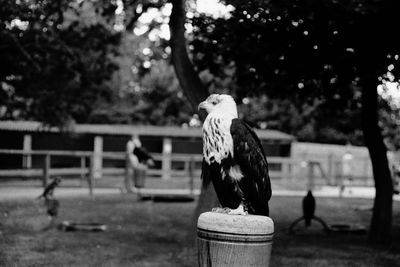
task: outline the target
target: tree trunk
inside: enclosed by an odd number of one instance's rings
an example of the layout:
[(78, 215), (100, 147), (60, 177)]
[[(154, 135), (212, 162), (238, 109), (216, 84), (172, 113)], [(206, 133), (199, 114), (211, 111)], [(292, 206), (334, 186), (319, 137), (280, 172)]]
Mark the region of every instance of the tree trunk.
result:
[(387, 157), (387, 149), (384, 143), (380, 128), (378, 125), (378, 112), (377, 75), (377, 64), (373, 64), (373, 59), (372, 62), (366, 63), (362, 67), (361, 84), (362, 82), (362, 105), (363, 131), (365, 142), (369, 152), (372, 164), (376, 193), (370, 227), (369, 236), (369, 242), (376, 244), (384, 244), (390, 242), (390, 238), (392, 222), (392, 203), (393, 187)]
[[(185, 34), (185, 28), (184, 26), (186, 18), (185, 5), (185, 0), (171, 0), (173, 6), (169, 24), (171, 35), (170, 43), (172, 54), (172, 62), (180, 84), (194, 111), (197, 112), (197, 105), (209, 95), (206, 88), (201, 81), (190, 60), (187, 52)], [(212, 183), (208, 183), (207, 187), (203, 185), (194, 216), (194, 222), (197, 222), (197, 218), (201, 213), (210, 209), (218, 205), (218, 200), (214, 189)], [(192, 231), (190, 232), (191, 238), (195, 237)]]
[(190, 60), (187, 51), (185, 35), (185, 23), (186, 19), (185, 4), (185, 0), (170, 0), (173, 6), (170, 18), (169, 25), (171, 36), (170, 41), (172, 61), (174, 68), (180, 84), (186, 96), (190, 102), (196, 113), (198, 104), (208, 96), (207, 90), (201, 81)]

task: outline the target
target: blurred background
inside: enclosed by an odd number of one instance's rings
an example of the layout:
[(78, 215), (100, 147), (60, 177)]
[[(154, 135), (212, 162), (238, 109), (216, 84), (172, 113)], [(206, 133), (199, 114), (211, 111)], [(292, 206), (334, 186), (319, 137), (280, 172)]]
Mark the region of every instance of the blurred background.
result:
[[(356, 175), (367, 184), (372, 184), (372, 174), (367, 150), (359, 147), (365, 145), (362, 130), (362, 87), (357, 67), (364, 61), (357, 54), (357, 43), (351, 33), (362, 29), (362, 13), (376, 15), (378, 9), (370, 3), (355, 2), (343, 7), (336, 2), (318, 3), (277, 4), (266, 2), (242, 3), (238, 1), (224, 2), (201, 0), (176, 3), (185, 6), (183, 30), (185, 39), (180, 38), (179, 27), (175, 27), (175, 34), (171, 36), (174, 26), (171, 19), (172, 3), (161, 1), (63, 1), (55, 3), (44, 1), (5, 1), (1, 10), (2, 25), (0, 54), (1, 62), (0, 121), (0, 148), (30, 152), (40, 150), (85, 151), (97, 153), (95, 169), (121, 167), (125, 164), (106, 157), (102, 160), (102, 152), (125, 151), (125, 144), (131, 135), (139, 135), (150, 152), (180, 154), (201, 154), (201, 132), (193, 129), (201, 128), (201, 121), (190, 103), (196, 102), (189, 91), (199, 90), (195, 80), (192, 87), (180, 84), (173, 66), (187, 78), (187, 73), (178, 70), (186, 55), (194, 63), (190, 66), (200, 78), (204, 92), (229, 93), (235, 97), (241, 118), (264, 133), (261, 138), (268, 155), (275, 157), (288, 157), (296, 161), (318, 160), (321, 166), (319, 174), (331, 182), (340, 175), (342, 157), (348, 150), (355, 156)], [(400, 95), (395, 74), (398, 54), (389, 53), (383, 44), (380, 54), (385, 55), (377, 69), (379, 121), (391, 165), (397, 164), (396, 153), (399, 147)], [(2, 153), (0, 169), (37, 169), (42, 165), (43, 154), (22, 155)], [(57, 168), (89, 166), (89, 161), (80, 156), (66, 158), (60, 153), (51, 157), (51, 166)], [(187, 55), (175, 52), (175, 60), (172, 54), (187, 42)], [(156, 167), (161, 170), (163, 160), (159, 157)], [(184, 165), (167, 163), (174, 168), (182, 169)], [(163, 129), (151, 126), (170, 126)], [(319, 146), (306, 143), (325, 143)]]
[[(360, 205), (374, 205), (374, 215), (383, 210), (386, 215), (372, 229), (389, 229), (369, 238), (376, 243), (385, 243), (397, 213), (392, 213), (391, 195), (398, 200), (400, 172), (400, 95), (398, 80), (399, 45), (395, 33), (397, 2), (381, 0), (333, 1), (143, 0), (84, 1), (2, 0), (0, 7), (0, 201), (4, 201), (0, 235), (12, 224), (18, 224), (16, 232), (28, 228), (34, 233), (42, 222), (39, 218), (25, 225), (22, 221), (34, 214), (27, 203), (13, 220), (5, 219), (19, 201), (35, 198), (54, 177), (61, 177), (60, 193), (70, 208), (83, 204), (84, 210), (91, 209), (93, 199), (87, 196), (114, 195), (111, 199), (102, 200), (106, 206), (113, 204), (125, 214), (126, 203), (134, 202), (143, 214), (153, 209), (169, 211), (161, 207), (139, 206), (136, 197), (198, 200), (201, 192), (202, 133), (201, 127), (204, 114), (197, 114), (197, 104), (211, 93), (231, 94), (237, 103), (240, 117), (255, 129), (267, 154), (274, 193), (278, 197), (291, 197), (291, 203), (277, 201), (277, 217), (285, 228), (292, 218), (285, 213), (286, 207), (294, 207), (309, 188), (319, 196), (334, 199), (343, 197), (367, 199), (356, 203)], [(139, 138), (143, 146), (154, 159), (155, 164), (136, 177), (128, 165), (127, 144), (132, 137)], [(180, 252), (178, 244), (166, 262), (179, 266), (192, 266), (191, 250)], [(108, 263), (113, 267), (131, 263), (150, 264), (148, 260), (124, 259), (114, 250)], [(18, 250), (20, 254), (0, 253), (0, 264), (27, 263), (16, 259), (24, 253)], [(328, 255), (326, 261), (318, 265), (318, 259), (307, 266), (350, 266), (355, 261), (330, 261)], [(45, 264), (49, 244), (45, 241), (48, 236), (42, 236), (40, 264)], [(300, 251), (299, 261), (275, 257), (277, 265), (305, 263)], [(198, 204), (187, 204), (184, 209), (185, 217), (204, 203), (201, 196)], [(336, 201), (324, 199), (328, 218)], [(352, 221), (368, 225), (371, 218), (365, 214)], [(149, 266), (159, 266), (169, 252), (163, 250), (161, 258)], [(391, 201), (373, 201), (376, 195), (388, 195)], [(58, 263), (73, 262), (72, 257), (63, 255)], [(95, 218), (105, 220), (100, 211), (92, 211)], [(382, 260), (380, 253), (370, 261), (377, 263)], [(394, 255), (389, 254), (387, 261), (392, 263)], [(13, 234), (9, 238), (20, 247)], [(115, 195), (122, 193), (127, 198), (121, 199)], [(342, 213), (345, 219), (355, 214)], [(343, 208), (351, 204), (341, 200)], [(73, 218), (78, 214), (65, 212)], [(134, 192), (135, 198), (125, 195)], [(185, 239), (182, 235), (176, 243)], [(382, 190), (376, 194), (375, 187)]]

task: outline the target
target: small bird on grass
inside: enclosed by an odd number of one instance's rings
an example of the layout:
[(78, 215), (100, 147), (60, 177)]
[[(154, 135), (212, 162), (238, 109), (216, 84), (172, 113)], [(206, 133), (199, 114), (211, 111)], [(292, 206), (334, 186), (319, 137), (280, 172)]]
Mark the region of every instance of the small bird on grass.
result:
[(43, 230), (47, 230), (49, 229), (54, 225), (56, 217), (57, 217), (60, 205), (58, 200), (54, 198), (53, 194), (56, 187), (60, 185), (61, 181), (61, 177), (57, 177), (47, 186), (46, 186), (43, 192), (37, 199), (43, 198), (44, 200), (44, 204), (47, 210), (47, 214), (49, 215), (50, 219), (50, 224)]
[(53, 179), (53, 180), (50, 184), (46, 186), (43, 192), (37, 199), (43, 198), (46, 199), (53, 198), (54, 189), (61, 183), (61, 177), (57, 177)]
[(230, 95), (222, 94), (212, 94), (204, 101), (199, 104), (198, 109), (204, 109), (208, 114), (203, 125), (203, 153), (202, 174), (203, 184), (207, 185), (211, 180), (223, 209), (219, 208), (213, 209), (213, 211), (237, 215), (254, 214), (268, 216), (269, 212), (268, 202), (272, 193), (267, 161), (264, 150), (259, 139), (250, 126), (238, 118), (237, 106), (234, 100)]

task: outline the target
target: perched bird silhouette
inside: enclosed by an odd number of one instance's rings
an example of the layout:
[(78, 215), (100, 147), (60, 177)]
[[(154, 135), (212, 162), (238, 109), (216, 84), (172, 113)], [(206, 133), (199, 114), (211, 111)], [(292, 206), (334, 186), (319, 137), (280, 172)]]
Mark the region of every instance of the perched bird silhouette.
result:
[(310, 226), (311, 224), (311, 220), (315, 217), (314, 213), (315, 215), (316, 202), (311, 190), (309, 190), (307, 194), (303, 199), (302, 207), (303, 209), (303, 214), (306, 226)]
[(267, 161), (263, 147), (255, 132), (244, 122), (238, 118), (237, 108), (234, 100), (231, 96), (224, 94), (212, 94), (204, 101), (199, 106), (199, 110), (204, 109), (208, 114), (203, 125), (203, 155), (202, 174), (203, 184), (207, 185), (211, 180), (223, 209), (214, 209), (214, 211), (232, 214), (245, 215), (249, 213), (268, 216), (269, 212), (268, 202), (272, 193)]
[(50, 184), (46, 186), (43, 192), (38, 198), (39, 199), (43, 197), (45, 200), (53, 198), (54, 189), (61, 183), (61, 177), (57, 177), (53, 179), (53, 180)]
[(324, 230), (324, 231), (328, 232), (330, 231), (330, 227), (325, 222), (325, 221), (315, 215), (316, 205), (316, 201), (313, 195), (311, 190), (308, 190), (308, 191), (302, 202), (303, 215), (292, 223), (289, 228), (289, 233), (294, 233), (295, 231), (295, 227), (300, 221), (304, 220), (305, 222), (305, 226), (307, 227), (311, 226), (311, 221), (314, 220), (318, 222), (323, 226)]
[(50, 217), (50, 223), (46, 228), (45, 226), (44, 230), (47, 230), (51, 228), (54, 224), (55, 218), (57, 217), (59, 209), (60, 204), (58, 200), (54, 198), (53, 194), (56, 187), (60, 185), (61, 181), (61, 177), (56, 177), (50, 184), (46, 186), (43, 192), (37, 199), (44, 198), (44, 205), (46, 206), (47, 212), (47, 213)]

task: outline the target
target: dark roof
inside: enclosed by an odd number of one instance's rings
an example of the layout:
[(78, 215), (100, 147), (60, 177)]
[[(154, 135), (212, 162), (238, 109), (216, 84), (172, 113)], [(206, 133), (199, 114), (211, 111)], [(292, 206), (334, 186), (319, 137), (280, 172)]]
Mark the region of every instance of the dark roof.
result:
[[(114, 135), (131, 135), (138, 134), (136, 135), (157, 136), (182, 137), (202, 137), (201, 128), (186, 128), (174, 126), (163, 126), (141, 125), (128, 125), (96, 124), (75, 124), (72, 129), (72, 133), (85, 134)], [(42, 123), (33, 121), (0, 121), (0, 131), (36, 132), (60, 132), (60, 129), (56, 127), (45, 127)], [(255, 130), (260, 139), (277, 140), (290, 142), (294, 140), (294, 136), (275, 130)]]

